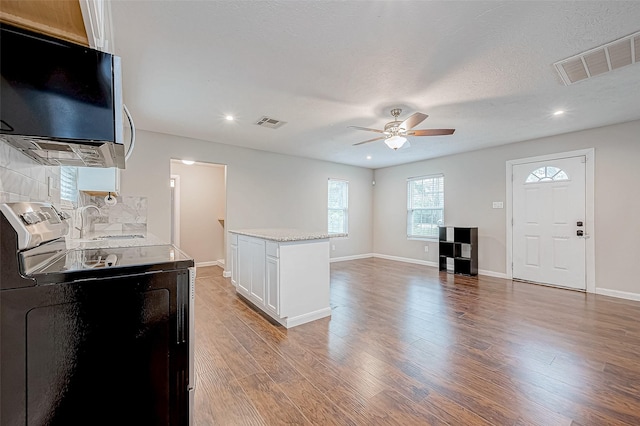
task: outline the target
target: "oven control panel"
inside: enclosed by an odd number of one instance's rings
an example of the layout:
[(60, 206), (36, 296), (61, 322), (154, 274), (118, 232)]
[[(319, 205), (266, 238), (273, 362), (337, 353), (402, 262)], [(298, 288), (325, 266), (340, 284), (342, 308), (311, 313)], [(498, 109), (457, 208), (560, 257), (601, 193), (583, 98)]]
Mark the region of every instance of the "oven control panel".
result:
[(34, 211), (28, 211), (20, 215), (21, 218), (26, 225), (31, 225), (46, 221), (52, 224), (57, 224), (64, 220), (68, 220), (71, 216), (67, 212), (63, 211), (57, 211), (54, 207), (42, 206), (40, 210)]
[(21, 250), (34, 247), (44, 242), (63, 237), (67, 234), (69, 229), (68, 220), (70, 216), (67, 212), (59, 211), (50, 203), (38, 202), (17, 202), (11, 203), (0, 204), (0, 210), (17, 233), (18, 237), (18, 249)]

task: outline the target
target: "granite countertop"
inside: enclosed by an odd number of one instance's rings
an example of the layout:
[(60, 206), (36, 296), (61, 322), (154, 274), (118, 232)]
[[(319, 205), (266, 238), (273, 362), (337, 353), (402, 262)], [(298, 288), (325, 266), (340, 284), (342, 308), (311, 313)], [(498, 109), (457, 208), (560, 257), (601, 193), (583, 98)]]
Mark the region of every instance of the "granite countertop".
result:
[(230, 230), (229, 232), (273, 241), (282, 242), (286, 242), (312, 240), (325, 239), (336, 237), (346, 237), (348, 234), (330, 234), (325, 231), (310, 231), (297, 229), (279, 228), (266, 228), (264, 229), (250, 229)]
[(169, 244), (154, 235), (149, 233), (141, 234), (125, 232), (119, 233), (112, 233), (97, 232), (89, 235), (85, 238), (81, 239), (66, 238), (66, 243), (67, 249), (82, 248), (86, 248), (90, 249), (97, 248), (107, 248), (130, 247), (161, 245)]

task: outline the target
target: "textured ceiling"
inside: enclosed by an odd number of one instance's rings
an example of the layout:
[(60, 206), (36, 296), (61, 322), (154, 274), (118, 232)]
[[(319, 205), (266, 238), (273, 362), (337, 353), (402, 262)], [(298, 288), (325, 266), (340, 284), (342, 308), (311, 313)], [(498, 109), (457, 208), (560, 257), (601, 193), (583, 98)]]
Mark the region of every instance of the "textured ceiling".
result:
[[(115, 1), (111, 3), (115, 53), (122, 57), (125, 101), (139, 129), (372, 168), (383, 167), (492, 146), (640, 119), (640, 65), (636, 64), (564, 87), (552, 63), (640, 30), (640, 1), (605, 1), (267, 1)], [(415, 129), (456, 128), (454, 136), (410, 137), (411, 147), (393, 152), (381, 141), (352, 146), (377, 134), (348, 128), (352, 125), (379, 128), (392, 119), (388, 111), (393, 107), (402, 107), (401, 120), (417, 110), (430, 116)], [(265, 115), (288, 123), (276, 130), (253, 124)], [(551, 115), (557, 108), (568, 111), (562, 116)], [(233, 123), (223, 119), (228, 113), (238, 118)]]

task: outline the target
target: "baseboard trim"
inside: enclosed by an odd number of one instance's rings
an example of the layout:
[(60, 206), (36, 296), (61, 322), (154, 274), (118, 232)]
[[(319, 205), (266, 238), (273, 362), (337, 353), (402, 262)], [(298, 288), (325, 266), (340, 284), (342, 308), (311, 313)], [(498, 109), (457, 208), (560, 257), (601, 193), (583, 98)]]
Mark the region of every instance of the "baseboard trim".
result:
[(492, 277), (505, 279), (509, 279), (508, 275), (505, 273), (496, 272), (487, 270), (478, 270), (478, 274), (480, 275)]
[(218, 259), (217, 261), (219, 267), (220, 265), (223, 269), (225, 265), (225, 259)]
[[(423, 260), (388, 255), (377, 253), (370, 253), (366, 254), (336, 258), (330, 260), (331, 263), (336, 262), (368, 258), (372, 257), (395, 261), (416, 264), (438, 268), (438, 262)], [(479, 275), (505, 279), (508, 279), (507, 274), (503, 273), (486, 270), (478, 270)]]
[(311, 312), (293, 317), (287, 317), (284, 321), (283, 325), (287, 328), (290, 328), (316, 320), (322, 318), (326, 317), (331, 316), (331, 308), (327, 307), (322, 309)]
[(227, 270), (223, 271), (223, 277), (227, 278), (231, 277), (231, 271), (225, 271)]
[(356, 255), (339, 257), (333, 258), (330, 259), (330, 263), (339, 262), (345, 261), (362, 259), (374, 257), (374, 253), (368, 253), (366, 254)]
[(437, 262), (408, 258), (388, 255), (375, 253), (373, 255), (374, 258), (379, 258), (407, 263), (417, 264), (422, 265), (434, 267), (439, 267)]
[(196, 267), (216, 266), (220, 266), (218, 261), (206, 261), (204, 262), (198, 262), (196, 263)]
[(640, 293), (635, 293), (615, 290), (603, 288), (596, 288), (595, 293), (601, 295), (619, 298), (625, 299), (629, 300), (640, 301)]

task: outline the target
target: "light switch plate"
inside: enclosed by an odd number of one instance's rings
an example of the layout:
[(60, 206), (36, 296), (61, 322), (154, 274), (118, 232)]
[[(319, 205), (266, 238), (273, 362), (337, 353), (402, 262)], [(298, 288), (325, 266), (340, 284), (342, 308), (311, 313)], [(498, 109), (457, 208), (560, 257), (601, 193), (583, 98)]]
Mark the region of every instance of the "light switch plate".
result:
[(494, 201), (493, 204), (493, 209), (502, 209), (503, 207), (503, 202)]

